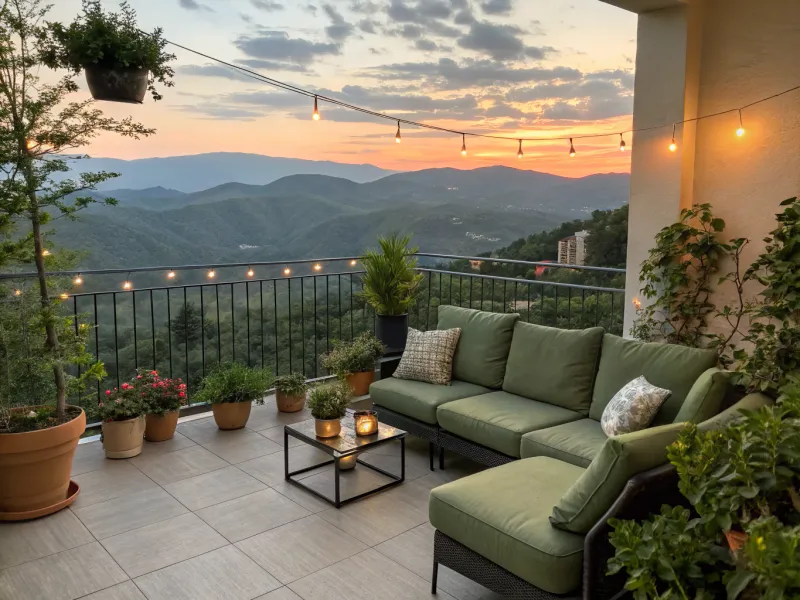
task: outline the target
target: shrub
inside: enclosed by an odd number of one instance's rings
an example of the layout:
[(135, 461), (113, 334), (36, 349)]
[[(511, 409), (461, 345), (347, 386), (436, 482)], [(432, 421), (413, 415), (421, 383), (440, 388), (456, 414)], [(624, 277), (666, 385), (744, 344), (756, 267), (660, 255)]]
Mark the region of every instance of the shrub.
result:
[(105, 398), (98, 402), (97, 414), (103, 422), (120, 421), (131, 419), (145, 414), (148, 410), (148, 405), (145, 394), (141, 390), (137, 391), (136, 387), (124, 381), (119, 389), (106, 390), (105, 394)]
[(331, 382), (322, 384), (311, 389), (307, 403), (313, 417), (323, 420), (335, 419), (344, 417), (352, 394), (350, 386), (344, 381), (338, 380)]
[(264, 396), (271, 386), (272, 378), (270, 369), (252, 368), (237, 362), (222, 365), (203, 379), (200, 390), (192, 397), (198, 402), (211, 403), (230, 403), (254, 401), (258, 404), (264, 404)]
[(147, 413), (151, 414), (160, 415), (180, 409), (187, 402), (186, 391), (186, 384), (180, 379), (161, 378), (155, 370), (140, 369), (135, 379), (131, 382), (136, 390), (144, 398), (147, 405)]
[(288, 396), (294, 397), (303, 396), (306, 394), (307, 387), (304, 375), (296, 373), (292, 373), (292, 374), (276, 377), (274, 381), (274, 385), (277, 391)]
[(333, 349), (322, 357), (322, 364), (324, 368), (340, 377), (350, 374), (373, 370), (375, 362), (384, 352), (384, 346), (375, 336), (368, 332), (364, 332), (349, 342), (336, 342)]
[(363, 288), (361, 295), (375, 310), (378, 315), (387, 316), (403, 315), (408, 313), (409, 308), (414, 302), (419, 293), (423, 275), (415, 271), (417, 260), (413, 255), (419, 248), (408, 248), (411, 235), (401, 237), (395, 232), (388, 237), (379, 236), (380, 251), (370, 249), (366, 251), (362, 261), (366, 271), (362, 278)]

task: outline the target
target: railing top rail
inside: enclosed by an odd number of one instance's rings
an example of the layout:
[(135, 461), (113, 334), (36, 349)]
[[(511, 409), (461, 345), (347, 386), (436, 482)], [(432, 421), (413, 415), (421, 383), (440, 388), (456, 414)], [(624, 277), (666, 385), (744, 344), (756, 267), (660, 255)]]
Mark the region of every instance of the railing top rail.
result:
[(477, 278), (501, 281), (530, 285), (538, 285), (546, 287), (556, 287), (576, 289), (597, 292), (622, 293), (626, 291), (622, 288), (613, 288), (554, 282), (548, 281), (536, 280), (488, 275), (476, 273), (462, 272), (420, 267), (417, 270), (426, 272), (437, 273), (466, 277)]
[(534, 261), (528, 261), (512, 259), (506, 259), (491, 257), (466, 256), (417, 252), (416, 256), (432, 257), (433, 258), (473, 260), (476, 261), (507, 264), (528, 265), (541, 266), (551, 268), (563, 268), (579, 270), (597, 271), (611, 273), (626, 273), (626, 269), (620, 268), (603, 267), (579, 265), (573, 265), (561, 263)]

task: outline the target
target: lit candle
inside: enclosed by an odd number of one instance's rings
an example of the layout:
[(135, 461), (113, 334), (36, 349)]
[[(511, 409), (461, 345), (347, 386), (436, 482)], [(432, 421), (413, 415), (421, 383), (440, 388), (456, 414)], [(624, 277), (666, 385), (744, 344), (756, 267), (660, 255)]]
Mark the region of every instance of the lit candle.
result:
[(359, 411), (354, 413), (354, 419), (357, 435), (366, 436), (375, 434), (378, 429), (378, 424), (377, 413), (374, 411)]

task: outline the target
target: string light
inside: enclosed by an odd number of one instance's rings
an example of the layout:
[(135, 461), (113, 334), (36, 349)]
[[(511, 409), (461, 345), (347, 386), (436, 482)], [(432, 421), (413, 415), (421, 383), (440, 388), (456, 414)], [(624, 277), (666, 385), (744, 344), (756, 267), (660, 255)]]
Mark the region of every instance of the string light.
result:
[(573, 139), (569, 138), (570, 145), (569, 156), (572, 158), (574, 158), (576, 154), (573, 143)]
[(357, 260), (354, 259), (350, 261), (350, 266), (356, 266), (357, 264)]
[(81, 275), (79, 273), (79, 275), (75, 277), (73, 281), (74, 285), (80, 285), (83, 283), (83, 279)]
[(122, 286), (123, 290), (131, 290), (133, 286), (131, 281), (130, 280), (130, 273), (128, 273), (127, 277)]
[(212, 268), (207, 272), (207, 276), (209, 279), (213, 279), (216, 277), (216, 273), (214, 269)]
[(42, 256), (45, 257), (50, 255), (51, 254), (49, 250), (47, 249), (43, 249), (41, 253)]
[(619, 134), (620, 138), (620, 143), (619, 147), (620, 151), (624, 152), (626, 149), (626, 143), (623, 137), (622, 133)]
[(313, 120), (318, 121), (321, 119), (321, 116), (318, 109), (318, 98), (315, 94), (314, 99), (314, 108), (312, 118)]
[(517, 156), (518, 159), (522, 159), (524, 155), (522, 148), (522, 139), (520, 139), (519, 142), (519, 146)]
[(176, 273), (172, 270), (170, 270), (169, 272), (168, 270), (167, 277), (169, 279), (173, 279), (176, 277)]
[(69, 294), (65, 292), (64, 292), (60, 294), (60, 298), (63, 300), (67, 300), (69, 298)]
[(289, 276), (291, 273), (291, 269), (287, 266), (283, 269), (283, 273), (285, 276)]
[(465, 140), (465, 134), (462, 134), (462, 145), (461, 152), (462, 156), (466, 156), (467, 154), (467, 150)]
[(400, 125), (400, 121), (398, 121), (397, 124), (397, 130), (395, 138), (396, 144), (400, 144), (402, 140), (401, 138)]
[(14, 295), (18, 297), (22, 295), (22, 290), (20, 289), (15, 289), (14, 291)]
[(739, 127), (736, 131), (736, 136), (740, 137), (744, 136), (745, 132), (745, 130), (743, 126), (742, 117), (742, 112), (740, 108), (738, 111), (739, 123)]
[(319, 263), (315, 263), (313, 267), (314, 270), (317, 271), (321, 271), (322, 269), (322, 265)]
[(669, 150), (674, 153), (677, 149), (677, 144), (675, 138), (675, 136), (676, 124), (673, 124), (672, 137), (671, 142), (669, 146)]
[(255, 274), (252, 268), (249, 267), (247, 272), (247, 276), (252, 278)]

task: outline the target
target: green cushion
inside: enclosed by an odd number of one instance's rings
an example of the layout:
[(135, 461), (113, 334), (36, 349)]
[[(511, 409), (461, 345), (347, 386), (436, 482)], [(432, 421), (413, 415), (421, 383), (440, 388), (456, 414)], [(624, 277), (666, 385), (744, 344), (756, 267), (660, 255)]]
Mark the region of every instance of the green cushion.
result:
[(457, 380), (453, 380), (450, 385), (437, 385), (418, 381), (404, 380), (390, 377), (373, 383), (370, 387), (370, 393), (373, 403), (393, 411), (433, 425), (437, 425), (436, 414), (437, 407), (445, 403), (489, 392), (487, 388)]
[(533, 431), (522, 436), (521, 445), (521, 454), (522, 458), (538, 456), (546, 456), (561, 460), (571, 464), (586, 468), (600, 451), (608, 438), (602, 430), (600, 423), (591, 419), (583, 419), (541, 430)]
[(560, 407), (532, 400), (504, 392), (498, 391), (444, 404), (437, 409), (437, 421), (442, 428), (461, 437), (513, 457), (520, 457), (520, 444), (522, 435), (531, 431), (545, 428), (580, 419), (581, 414)]
[(643, 376), (653, 385), (668, 389), (672, 392), (657, 414), (652, 424), (659, 425), (674, 422), (683, 403), (693, 385), (703, 372), (717, 364), (717, 353), (713, 350), (704, 350), (669, 344), (657, 343), (647, 343), (622, 338), (607, 333), (604, 338), (589, 417), (599, 421), (606, 406), (615, 394), (625, 385), (634, 379)]
[(457, 379), (486, 387), (498, 389), (502, 387), (514, 325), (519, 318), (519, 314), (499, 314), (451, 306), (440, 306), (438, 312), (438, 329), (460, 328), (462, 331), (453, 361), (453, 377)]
[(583, 469), (544, 457), (516, 461), (469, 476), (433, 489), (429, 501), (429, 520), (435, 528), (493, 562), (535, 586), (554, 594), (566, 594), (580, 587), (583, 565), (583, 536), (559, 530), (551, 526), (548, 517), (554, 503), (582, 475)]
[(580, 478), (558, 501), (552, 512), (551, 521), (554, 526), (571, 532), (586, 533), (597, 523), (617, 498), (630, 478), (639, 473), (666, 463), (666, 449), (675, 440), (685, 424), (679, 423), (655, 427), (608, 438), (600, 452)]
[(740, 418), (743, 416), (741, 411), (745, 410), (750, 411), (756, 411), (765, 406), (770, 406), (774, 403), (773, 399), (761, 393), (752, 393), (747, 395), (726, 410), (703, 422), (698, 425), (698, 429), (703, 430), (721, 429), (726, 426), (731, 422)]
[(699, 423), (711, 418), (718, 414), (728, 389), (729, 373), (717, 368), (711, 368), (702, 373), (690, 390), (674, 421)]
[(581, 330), (566, 330), (521, 322), (516, 322), (503, 384), (504, 391), (581, 412), (584, 416), (588, 414), (592, 398), (592, 391), (604, 330), (600, 327)]

